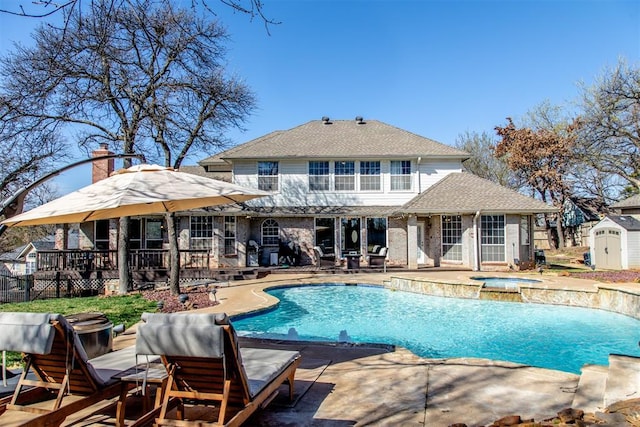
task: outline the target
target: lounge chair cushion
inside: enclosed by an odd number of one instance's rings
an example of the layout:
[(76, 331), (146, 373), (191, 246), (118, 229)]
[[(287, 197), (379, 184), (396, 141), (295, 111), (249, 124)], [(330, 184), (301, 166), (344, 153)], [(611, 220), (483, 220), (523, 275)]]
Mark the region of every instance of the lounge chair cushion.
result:
[(101, 380), (103, 385), (111, 384), (117, 380), (112, 377), (136, 366), (136, 358), (135, 345), (130, 346), (120, 350), (110, 352), (89, 360), (87, 363), (88, 368), (92, 369), (95, 375), (93, 375)]
[(229, 324), (228, 316), (224, 313), (145, 313), (142, 314), (141, 318), (145, 323), (186, 324), (193, 324), (197, 325), (214, 324), (220, 325)]
[(382, 247), (378, 253), (379, 256), (386, 256), (388, 248), (386, 247)]
[(245, 348), (241, 347), (240, 351), (245, 372), (247, 377), (250, 395), (255, 396), (278, 375), (282, 372), (283, 369), (295, 360), (299, 356), (299, 352), (293, 351), (252, 348)]
[(5, 312), (0, 314), (0, 330), (3, 332), (0, 335), (0, 350), (4, 350), (45, 355), (50, 353), (55, 335), (55, 331), (53, 327), (50, 323), (50, 314), (46, 313), (33, 313)]
[(169, 324), (160, 322), (156, 323), (151, 322), (139, 325), (136, 340), (136, 355), (159, 355), (222, 358), (224, 354), (223, 329), (219, 325), (211, 324), (198, 325), (186, 323)]

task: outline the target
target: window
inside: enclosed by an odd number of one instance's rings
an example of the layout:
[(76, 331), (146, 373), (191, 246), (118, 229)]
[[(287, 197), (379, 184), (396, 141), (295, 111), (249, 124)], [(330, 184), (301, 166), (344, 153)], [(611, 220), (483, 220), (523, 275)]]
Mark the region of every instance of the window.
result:
[(452, 216), (443, 215), (441, 220), (442, 234), (442, 248), (443, 260), (452, 261), (462, 261), (462, 223), (460, 215)]
[(279, 246), (279, 226), (278, 222), (272, 219), (268, 219), (263, 222), (262, 227), (262, 246)]
[(25, 268), (26, 266), (25, 274), (30, 275), (35, 273), (36, 271), (37, 257), (37, 253), (34, 251), (31, 252), (26, 255), (26, 259)]
[(96, 250), (109, 250), (109, 220), (98, 220), (94, 222), (94, 242)]
[(390, 179), (391, 191), (404, 191), (411, 190), (411, 161), (407, 160), (402, 161), (391, 161), (390, 165), (391, 167), (391, 175)]
[(236, 255), (236, 216), (224, 216), (224, 255)]
[(269, 191), (278, 191), (278, 162), (264, 161), (266, 162), (258, 162), (258, 186), (260, 190)]
[(481, 218), (481, 258), (482, 262), (505, 262), (505, 220), (503, 215), (483, 215)]
[(200, 250), (212, 250), (213, 234), (213, 217), (209, 216), (191, 216), (190, 221), (190, 248)]
[(529, 217), (527, 216), (521, 216), (520, 223), (520, 243), (522, 246), (526, 246), (530, 244), (530, 234), (529, 229), (530, 231), (529, 222)]
[(145, 245), (146, 249), (162, 249), (163, 241), (163, 232), (164, 228), (162, 219), (145, 219)]
[(337, 161), (334, 165), (335, 169), (334, 173), (335, 177), (335, 191), (351, 191), (355, 190), (355, 161)]
[(142, 249), (142, 220), (138, 218), (131, 218), (129, 222), (129, 245), (130, 249), (137, 250)]
[(360, 161), (360, 191), (378, 191), (381, 189), (380, 170), (380, 161)]
[(335, 222), (333, 218), (315, 218), (315, 241), (316, 245), (321, 247), (324, 253), (334, 253), (335, 239)]
[(368, 252), (372, 252), (374, 246), (385, 247), (387, 246), (386, 239), (387, 226), (387, 222), (386, 218), (366, 218), (367, 230), (367, 244)]
[(330, 186), (329, 161), (309, 161), (309, 191), (325, 191), (329, 190)]

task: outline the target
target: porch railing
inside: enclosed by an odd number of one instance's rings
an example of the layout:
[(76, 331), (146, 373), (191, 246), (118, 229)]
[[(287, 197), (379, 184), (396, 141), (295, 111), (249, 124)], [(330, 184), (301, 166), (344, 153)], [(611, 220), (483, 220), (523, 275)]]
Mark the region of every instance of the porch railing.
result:
[[(118, 266), (117, 250), (54, 250), (52, 251), (38, 251), (36, 261), (37, 271), (94, 271), (117, 270)], [(169, 249), (146, 249), (144, 250), (131, 250), (129, 254), (129, 265), (132, 270), (169, 270)], [(210, 269), (210, 264), (209, 250), (179, 250), (180, 264), (180, 269)]]

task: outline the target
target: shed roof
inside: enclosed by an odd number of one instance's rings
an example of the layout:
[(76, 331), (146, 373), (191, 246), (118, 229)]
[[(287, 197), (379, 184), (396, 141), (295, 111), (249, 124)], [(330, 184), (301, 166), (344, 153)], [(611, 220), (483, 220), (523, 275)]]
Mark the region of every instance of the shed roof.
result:
[(556, 208), (538, 200), (529, 197), (485, 179), (467, 172), (451, 173), (431, 187), (404, 205), (399, 211), (408, 214), (414, 213), (421, 214), (470, 214), (479, 211), (485, 213), (493, 212), (498, 213), (546, 213), (557, 212)]
[(628, 231), (640, 231), (640, 221), (634, 217), (629, 215), (609, 215), (605, 217)]

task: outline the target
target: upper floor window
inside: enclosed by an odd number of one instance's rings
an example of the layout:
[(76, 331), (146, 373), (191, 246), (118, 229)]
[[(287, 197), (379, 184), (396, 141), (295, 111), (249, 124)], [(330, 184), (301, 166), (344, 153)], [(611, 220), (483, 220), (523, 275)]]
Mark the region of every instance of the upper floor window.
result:
[(309, 161), (309, 191), (326, 191), (330, 189), (330, 185), (329, 161)]
[(279, 246), (279, 226), (278, 222), (272, 219), (266, 219), (262, 224), (262, 229), (261, 227), (262, 235), (262, 246)]
[(262, 161), (258, 163), (258, 189), (266, 191), (278, 191), (278, 178), (279, 174), (278, 169), (278, 162), (268, 161)]
[(236, 255), (236, 216), (224, 216), (224, 255)]
[(379, 191), (381, 188), (380, 161), (360, 161), (360, 191)]
[(355, 190), (355, 161), (336, 161), (334, 173), (335, 177), (335, 191), (351, 191)]
[(190, 248), (195, 249), (212, 250), (213, 234), (214, 225), (212, 216), (191, 216), (190, 221)]
[(391, 167), (391, 173), (390, 180), (391, 190), (394, 191), (411, 190), (411, 161), (407, 160), (401, 161), (391, 161), (390, 165)]

